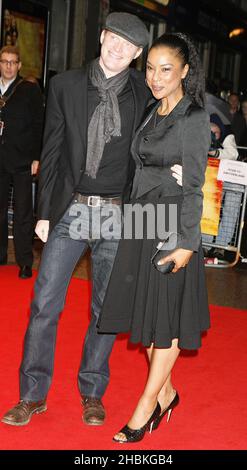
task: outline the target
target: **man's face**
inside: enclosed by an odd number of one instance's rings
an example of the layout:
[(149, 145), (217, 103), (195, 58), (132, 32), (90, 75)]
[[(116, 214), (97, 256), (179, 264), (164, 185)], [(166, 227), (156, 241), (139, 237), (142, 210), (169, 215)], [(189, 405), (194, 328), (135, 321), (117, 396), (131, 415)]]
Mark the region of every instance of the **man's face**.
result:
[(232, 110), (237, 111), (239, 106), (239, 99), (237, 95), (230, 95), (229, 97), (229, 101), (230, 107)]
[(99, 63), (104, 71), (107, 78), (115, 75), (121, 72), (129, 66), (133, 59), (137, 58), (142, 52), (142, 48), (136, 46), (127, 40), (116, 34), (110, 31), (104, 30), (101, 34), (100, 43), (101, 41), (101, 50)]
[(244, 116), (247, 116), (247, 101), (243, 101), (241, 106), (242, 110)]
[(14, 79), (17, 75), (17, 74), (21, 67), (21, 62), (18, 61), (18, 58), (16, 54), (9, 53), (3, 52), (0, 58), (0, 70), (1, 76), (3, 80), (10, 80)]

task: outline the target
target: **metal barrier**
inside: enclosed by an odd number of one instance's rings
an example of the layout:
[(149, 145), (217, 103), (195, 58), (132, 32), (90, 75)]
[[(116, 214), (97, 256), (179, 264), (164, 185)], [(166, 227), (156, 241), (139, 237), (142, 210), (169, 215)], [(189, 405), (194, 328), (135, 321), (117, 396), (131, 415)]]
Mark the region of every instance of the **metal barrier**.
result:
[(222, 203), (221, 204), (219, 228), (217, 236), (202, 234), (202, 244), (204, 248), (222, 249), (235, 254), (234, 260), (228, 261), (224, 259), (218, 259), (216, 263), (212, 258), (210, 263), (205, 262), (205, 266), (220, 268), (226, 268), (234, 266), (239, 261), (240, 255), (240, 249), (244, 224), (244, 219), (247, 196), (247, 186), (224, 182), (223, 187)]

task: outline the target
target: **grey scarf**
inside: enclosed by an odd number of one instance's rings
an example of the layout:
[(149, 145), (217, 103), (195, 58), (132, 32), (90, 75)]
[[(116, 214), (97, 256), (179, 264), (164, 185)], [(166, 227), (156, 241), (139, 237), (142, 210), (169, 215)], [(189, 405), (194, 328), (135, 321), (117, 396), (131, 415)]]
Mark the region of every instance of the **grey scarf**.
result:
[(112, 136), (121, 136), (121, 119), (119, 109), (117, 95), (124, 89), (129, 77), (129, 67), (115, 76), (107, 79), (102, 69), (99, 64), (99, 59), (95, 59), (89, 66), (89, 77), (93, 85), (97, 87), (101, 102), (95, 109), (88, 126), (87, 158), (86, 163), (86, 168), (85, 172), (92, 178), (96, 178), (97, 173), (103, 154), (105, 144), (110, 142)]

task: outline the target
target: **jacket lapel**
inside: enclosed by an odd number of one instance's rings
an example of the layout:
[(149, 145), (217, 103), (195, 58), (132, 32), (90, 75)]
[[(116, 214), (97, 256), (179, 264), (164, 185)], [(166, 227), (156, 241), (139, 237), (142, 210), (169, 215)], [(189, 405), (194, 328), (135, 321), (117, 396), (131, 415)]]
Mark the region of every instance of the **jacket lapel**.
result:
[(22, 79), (18, 74), (16, 78), (7, 89), (3, 96), (5, 96), (7, 98), (14, 88), (18, 83), (18, 82), (23, 80)]
[[(164, 131), (173, 126), (176, 122), (179, 116), (184, 116), (188, 108), (192, 104), (190, 99), (186, 94), (180, 101), (177, 105), (167, 117), (162, 127), (163, 132)], [(137, 130), (133, 139), (131, 148), (132, 152), (132, 155), (138, 166), (140, 166), (141, 161), (138, 154), (136, 147), (136, 143), (139, 133), (143, 130), (154, 114), (157, 110), (160, 104), (160, 101), (157, 101), (152, 107), (150, 111), (147, 115), (143, 122)], [(155, 128), (152, 132), (156, 132)]]
[(148, 90), (146, 95), (144, 97), (143, 94), (143, 84), (141, 80), (140, 81), (138, 76), (137, 80), (132, 74), (132, 69), (130, 69), (130, 82), (132, 89), (134, 100), (134, 122), (132, 136), (132, 140), (138, 127), (140, 123), (145, 110), (148, 98)]
[(147, 115), (142, 123), (137, 130), (133, 138), (131, 148), (131, 152), (134, 159), (136, 163), (140, 163), (141, 161), (138, 154), (136, 150), (136, 145), (137, 139), (140, 133), (145, 127), (152, 117), (153, 115), (156, 111), (160, 103), (161, 102), (156, 102), (151, 108), (150, 112), (147, 113)]
[(151, 109), (147, 114), (147, 115), (142, 123), (138, 129), (136, 133), (136, 135), (140, 135), (138, 134), (143, 130), (150, 120), (155, 112), (156, 112), (159, 106), (160, 102), (156, 102), (152, 105)]
[(191, 104), (191, 100), (186, 94), (179, 102), (168, 116), (166, 117), (163, 128), (164, 130), (169, 128), (173, 126), (176, 122), (179, 117), (179, 116), (183, 116), (185, 115), (188, 108)]
[(76, 125), (78, 129), (79, 134), (82, 145), (82, 156), (85, 156), (86, 160), (87, 145), (88, 111), (88, 103), (87, 99), (88, 93), (88, 78), (87, 67), (83, 67), (81, 75), (79, 80), (75, 82), (73, 91), (74, 107), (74, 117)]

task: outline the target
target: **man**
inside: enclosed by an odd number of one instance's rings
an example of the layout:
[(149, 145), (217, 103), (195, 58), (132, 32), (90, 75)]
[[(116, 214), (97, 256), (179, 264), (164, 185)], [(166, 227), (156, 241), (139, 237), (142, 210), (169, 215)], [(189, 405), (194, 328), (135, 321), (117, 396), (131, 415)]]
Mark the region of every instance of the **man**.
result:
[(19, 72), (21, 68), (21, 63), (18, 49), (13, 46), (4, 46), (0, 52), (0, 89), (1, 93), (0, 98), (0, 265), (7, 264), (8, 234), (8, 200), (11, 181), (14, 191), (14, 221), (13, 230), (16, 261), (20, 267), (19, 276), (24, 279), (32, 276), (33, 255), (32, 250), (33, 228), (32, 189), (32, 175), (36, 174), (38, 169), (42, 135), (43, 111), (42, 95), (38, 87), (21, 79)]
[[(133, 135), (140, 122), (150, 95), (141, 73), (129, 68), (130, 62), (139, 56), (148, 42), (148, 31), (140, 19), (134, 15), (123, 13), (112, 13), (107, 17), (106, 26), (101, 35), (101, 56), (85, 68), (60, 74), (51, 80), (47, 108), (47, 114), (39, 184), (39, 203), (38, 212), (39, 220), (36, 227), (36, 233), (46, 243), (35, 288), (35, 297), (32, 303), (30, 323), (25, 338), (24, 354), (20, 372), (20, 402), (3, 417), (2, 422), (13, 425), (26, 425), (34, 414), (46, 411), (46, 400), (52, 377), (57, 324), (60, 313), (63, 309), (67, 287), (77, 261), (87, 248), (91, 247), (93, 289), (92, 298), (92, 317), (85, 341), (83, 355), (78, 377), (78, 383), (83, 405), (83, 421), (90, 425), (100, 425), (104, 423), (105, 411), (101, 400), (109, 380), (109, 369), (108, 360), (116, 335), (98, 335), (96, 326), (118, 245), (118, 238), (94, 238), (91, 229), (87, 236), (77, 237), (78, 233), (71, 233), (71, 228), (76, 220), (78, 211), (89, 218), (88, 223), (93, 223), (99, 209), (119, 208), (131, 180), (133, 170), (130, 155), (130, 146)], [(85, 218), (81, 217), (81, 225), (85, 224)]]
[(231, 93), (228, 98), (230, 115), (231, 126), (234, 134), (237, 145), (241, 146), (242, 144), (242, 138), (246, 128), (246, 124), (242, 114), (241, 115), (240, 106), (240, 102), (239, 97), (237, 93)]

